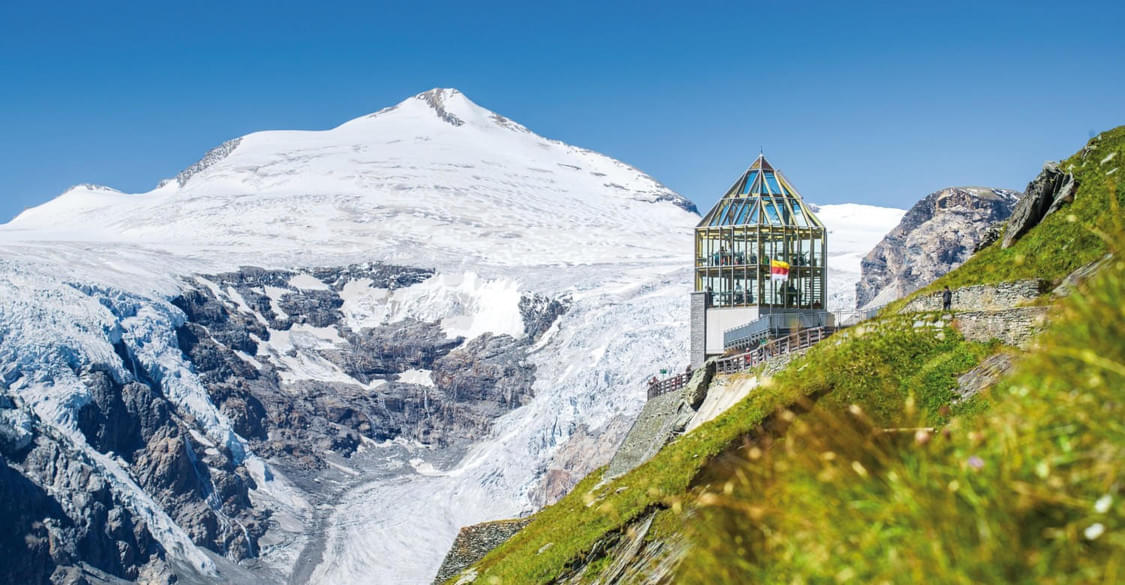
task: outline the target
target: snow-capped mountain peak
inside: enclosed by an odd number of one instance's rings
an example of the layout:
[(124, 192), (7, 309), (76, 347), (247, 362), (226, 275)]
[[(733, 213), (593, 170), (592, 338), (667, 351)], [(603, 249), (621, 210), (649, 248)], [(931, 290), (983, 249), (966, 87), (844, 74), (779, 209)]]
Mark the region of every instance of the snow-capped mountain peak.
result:
[[(692, 226), (699, 220), (692, 203), (628, 164), (536, 134), (451, 89), (435, 89), (327, 130), (257, 132), (226, 141), (150, 192), (131, 194), (80, 185), (0, 227), (0, 392), (20, 410), (0, 408), (0, 440), (14, 419), (20, 444), (62, 450), (109, 484), (115, 506), (144, 521), (170, 558), (214, 575), (202, 549), (235, 556), (256, 555), (284, 581), (417, 583), (427, 580), (459, 525), (526, 510), (550, 454), (580, 426), (592, 433), (636, 411), (645, 394), (640, 382), (655, 365), (685, 356), (685, 322)], [(347, 469), (354, 484), (339, 517), (309, 510), (320, 494), (285, 486), (286, 452), (309, 447), (330, 461), (357, 448), (406, 451), (418, 474), (394, 468), (394, 460), (367, 461), (369, 473)], [(125, 393), (165, 413), (159, 428), (121, 449), (88, 422), (123, 415), (105, 401)], [(204, 486), (152, 504), (153, 478), (176, 478), (197, 469)], [(421, 440), (456, 442), (464, 462), (450, 461)], [(253, 406), (301, 409), (320, 424), (298, 423), (280, 411), (269, 415)], [(268, 528), (290, 545), (259, 551), (256, 542)], [(207, 499), (206, 477), (221, 478), (229, 500)], [(290, 519), (267, 527), (249, 511), (258, 506)], [(29, 481), (55, 486), (58, 475), (29, 469)], [(421, 528), (408, 534), (384, 529), (407, 517)], [(137, 465), (149, 463), (159, 469), (140, 478)], [(369, 470), (391, 468), (395, 480)], [(305, 533), (323, 519), (325, 531)], [(147, 410), (127, 414), (148, 421)]]
[(128, 241), (169, 249), (222, 248), (222, 258), (242, 261), (280, 258), (282, 264), (319, 250), (336, 262), (343, 251), (413, 264), (448, 266), (470, 258), (490, 264), (598, 264), (610, 259), (653, 259), (681, 251), (666, 235), (667, 225), (678, 225), (685, 238), (694, 222), (694, 204), (637, 169), (594, 152), (538, 136), (518, 124), (476, 104), (456, 89), (431, 89), (391, 107), (323, 131), (260, 131), (222, 143), (171, 180), (139, 196), (79, 189), (25, 212), (0, 230), (0, 239), (17, 230), (21, 239)]
[[(687, 318), (692, 266), (692, 230), (698, 219), (693, 203), (628, 164), (536, 134), (450, 89), (434, 89), (325, 131), (259, 131), (222, 143), (178, 175), (144, 194), (80, 185), (0, 227), (0, 395), (13, 395), (0, 410), (0, 440), (11, 426), (24, 447), (38, 441), (36, 458), (51, 459), (55, 448), (87, 466), (70, 472), (104, 477), (116, 506), (143, 520), (172, 561), (186, 561), (210, 579), (218, 569), (205, 552), (256, 556), (275, 582), (415, 584), (428, 581), (459, 526), (531, 510), (544, 477), (580, 477), (603, 460), (585, 456), (577, 468), (551, 458), (576, 433), (612, 445), (645, 399), (643, 381), (663, 367), (680, 368), (687, 360)], [(870, 209), (822, 205), (831, 245), (858, 256), (878, 221)], [(160, 427), (120, 449), (90, 422), (124, 415), (113, 397), (130, 394), (127, 416), (143, 419), (160, 410)], [(327, 465), (318, 472), (341, 491), (318, 492), (319, 475), (308, 476), (300, 489), (284, 478), (286, 464), (302, 469), (312, 461)], [(181, 479), (183, 469), (200, 473), (174, 500), (154, 501), (162, 478)], [(59, 486), (57, 476), (33, 468), (28, 481)], [(410, 442), (442, 438), (459, 443), (450, 451)], [(209, 497), (208, 476), (225, 486), (227, 500)], [(275, 514), (276, 523), (254, 514), (260, 507)], [(898, 220), (897, 210), (883, 210), (877, 217)], [(140, 473), (146, 463), (160, 473)]]
[(443, 123), (456, 127), (467, 125), (485, 129), (497, 128), (520, 133), (532, 133), (526, 127), (475, 103), (464, 94), (455, 88), (433, 88), (407, 99), (395, 105), (345, 123), (341, 127), (396, 115), (405, 116), (417, 116), (419, 111), (434, 116)]

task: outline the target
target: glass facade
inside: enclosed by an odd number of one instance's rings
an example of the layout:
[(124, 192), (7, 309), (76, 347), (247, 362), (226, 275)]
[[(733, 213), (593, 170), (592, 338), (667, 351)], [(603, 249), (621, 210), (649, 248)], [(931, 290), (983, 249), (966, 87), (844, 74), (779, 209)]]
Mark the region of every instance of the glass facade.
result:
[[(708, 293), (708, 306), (719, 307), (755, 306), (803, 309), (824, 309), (826, 305), (826, 277), (827, 231), (783, 175), (771, 167), (764, 156), (760, 156), (701, 221), (695, 231), (695, 291)], [(771, 259), (788, 263), (787, 280), (771, 278)]]

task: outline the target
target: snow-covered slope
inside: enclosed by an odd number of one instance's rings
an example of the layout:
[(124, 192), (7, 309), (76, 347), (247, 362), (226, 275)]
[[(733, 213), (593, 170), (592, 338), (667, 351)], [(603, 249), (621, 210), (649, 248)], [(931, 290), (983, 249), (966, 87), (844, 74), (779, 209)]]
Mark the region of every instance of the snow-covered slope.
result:
[[(258, 259), (264, 256), (300, 262), (316, 254), (338, 260), (340, 253), (412, 264), (570, 265), (667, 258), (680, 245), (690, 223), (692, 204), (637, 170), (605, 156), (537, 136), (524, 127), (480, 107), (455, 90), (437, 89), (327, 131), (262, 131), (225, 143), (178, 177), (143, 195), (131, 195), (88, 185), (75, 187), (52, 201), (19, 214), (2, 233), (21, 238), (137, 242), (201, 256), (209, 252)], [(679, 232), (668, 237), (668, 226), (676, 226)]]
[(828, 292), (828, 307), (840, 317), (846, 317), (852, 313), (855, 306), (855, 286), (861, 276), (861, 260), (903, 217), (906, 210), (858, 204), (817, 205), (814, 211), (827, 227), (829, 231)]
[[(89, 448), (78, 429), (78, 411), (90, 401), (90, 389), (78, 372), (93, 363), (119, 363), (121, 351), (160, 386), (179, 412), (199, 428), (201, 444), (222, 446), (257, 482), (251, 497), (294, 525), (313, 517), (299, 491), (257, 457), (226, 414), (213, 403), (197, 371), (177, 346), (176, 331), (188, 317), (169, 301), (187, 287), (187, 278), (250, 266), (287, 269), (378, 262), (437, 269), (434, 277), (403, 289), (377, 288), (360, 278), (342, 284), (340, 314), (355, 330), (413, 320), (438, 323), (447, 336), (522, 335), (521, 297), (534, 294), (570, 299), (571, 307), (530, 349), (526, 358), (536, 369), (532, 401), (497, 420), (492, 432), (450, 466), (411, 460), (410, 472), (368, 477), (342, 465), (359, 480), (337, 493), (339, 506), (306, 532), (260, 551), (264, 564), (282, 575), (300, 575), (314, 583), (427, 583), (459, 526), (529, 511), (534, 490), (554, 452), (576, 430), (595, 434), (612, 421), (635, 415), (644, 399), (643, 380), (662, 367), (681, 368), (687, 359), (687, 312), (692, 228), (698, 218), (691, 203), (634, 168), (593, 152), (540, 137), (518, 124), (478, 106), (455, 90), (435, 89), (327, 131), (258, 132), (225, 143), (149, 193), (126, 194), (104, 187), (80, 185), (0, 227), (0, 391), (6, 385), (20, 408), (85, 452), (125, 501), (134, 503), (166, 550), (208, 575), (216, 570), (168, 515), (131, 481), (129, 465)], [(375, 393), (380, 388), (316, 357), (345, 343), (335, 331), (303, 325), (282, 331), (233, 288), (203, 283), (242, 317), (274, 334), (244, 361), (264, 367), (292, 391), (302, 381), (349, 385)], [(831, 306), (850, 307), (861, 256), (898, 221), (902, 211), (844, 205), (820, 207), (820, 216), (830, 228)], [(265, 303), (281, 316), (286, 290), (317, 290), (327, 284), (302, 272), (284, 285), (259, 287)], [(410, 369), (400, 379), (426, 388), (430, 372)], [(140, 376), (119, 365), (113, 377), (124, 382)], [(297, 548), (313, 542), (323, 553), (309, 556)]]
[[(163, 387), (176, 408), (198, 424), (207, 444), (225, 445), (257, 478), (260, 501), (292, 501), (292, 517), (308, 508), (251, 454), (176, 345), (176, 331), (186, 317), (168, 301), (185, 286), (182, 278), (237, 269), (241, 265), (283, 268), (378, 261), (438, 269), (436, 277), (394, 293), (348, 282), (342, 311), (358, 328), (409, 317), (439, 322), (449, 335), (519, 334), (521, 294), (568, 295), (574, 306), (528, 356), (538, 369), (533, 403), (510, 414), (457, 465), (442, 472), (421, 461), (415, 473), (363, 483), (340, 497), (349, 504), (327, 520), (325, 547), (311, 576), (313, 583), (420, 583), (428, 580), (460, 525), (524, 511), (545, 458), (580, 424), (596, 430), (614, 416), (630, 416), (644, 398), (640, 383), (655, 366), (684, 360), (687, 269), (682, 261), (697, 215), (689, 202), (636, 169), (593, 152), (545, 139), (475, 104), (455, 90), (429, 91), (382, 111), (322, 132), (260, 132), (231, 141), (147, 194), (128, 194), (90, 185), (78, 186), (0, 227), (0, 360), (4, 382), (20, 407), (69, 437), (75, 448), (92, 454), (78, 430), (78, 410), (91, 399), (79, 371), (92, 363), (121, 363), (114, 351), (121, 343)], [(306, 360), (312, 353), (292, 345), (293, 332), (276, 330), (261, 355), (244, 358), (254, 364), (273, 356), (282, 383), (322, 378), (325, 383), (347, 382), (330, 364)], [(145, 517), (166, 550), (206, 573), (213, 570), (161, 507), (147, 504)], [(104, 456), (100, 467), (124, 501), (146, 501), (123, 464)], [(267, 564), (283, 573), (293, 571), (298, 552), (276, 547), (261, 552)], [(245, 305), (230, 288), (214, 294)], [(114, 379), (133, 379), (122, 369)], [(425, 377), (410, 371), (407, 381)]]

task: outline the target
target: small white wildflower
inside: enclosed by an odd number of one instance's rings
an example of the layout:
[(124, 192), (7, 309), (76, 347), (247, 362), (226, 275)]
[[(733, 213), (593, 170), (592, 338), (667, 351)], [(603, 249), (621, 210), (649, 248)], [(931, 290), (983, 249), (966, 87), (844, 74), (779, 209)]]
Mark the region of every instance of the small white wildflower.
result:
[(1110, 509), (1112, 502), (1112, 496), (1108, 494), (1104, 495), (1095, 502), (1094, 508), (1097, 513), (1102, 514), (1106, 513)]
[(1084, 535), (1087, 540), (1095, 540), (1104, 533), (1105, 529), (1103, 524), (1099, 523), (1095, 523), (1087, 527), (1084, 531)]

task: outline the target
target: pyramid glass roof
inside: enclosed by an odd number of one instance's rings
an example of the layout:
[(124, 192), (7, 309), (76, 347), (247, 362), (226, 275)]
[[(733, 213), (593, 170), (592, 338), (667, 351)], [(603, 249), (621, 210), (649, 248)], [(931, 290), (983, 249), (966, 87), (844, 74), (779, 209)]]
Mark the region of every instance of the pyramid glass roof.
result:
[(782, 173), (771, 165), (763, 155), (759, 156), (732, 186), (717, 204), (703, 218), (697, 227), (776, 226), (823, 228), (823, 224), (804, 203), (799, 193)]

